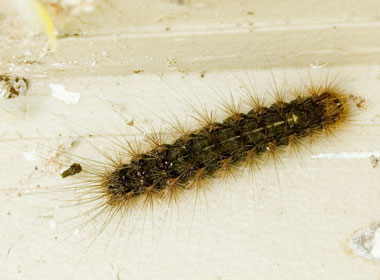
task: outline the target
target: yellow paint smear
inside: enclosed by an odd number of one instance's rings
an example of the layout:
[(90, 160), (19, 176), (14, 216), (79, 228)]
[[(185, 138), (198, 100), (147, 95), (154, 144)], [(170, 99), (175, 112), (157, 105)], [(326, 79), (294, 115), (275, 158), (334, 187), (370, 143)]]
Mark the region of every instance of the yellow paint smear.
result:
[(56, 35), (55, 30), (54, 24), (47, 10), (44, 5), (39, 2), (35, 0), (32, 0), (33, 7), (38, 17), (43, 25), (44, 31), (46, 35), (48, 38), (50, 44), (53, 49), (56, 49), (57, 45)]

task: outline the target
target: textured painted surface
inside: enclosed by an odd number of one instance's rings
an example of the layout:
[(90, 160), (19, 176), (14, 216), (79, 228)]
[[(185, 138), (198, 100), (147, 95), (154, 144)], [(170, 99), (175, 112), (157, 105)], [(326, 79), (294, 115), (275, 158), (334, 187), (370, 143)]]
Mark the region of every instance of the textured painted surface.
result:
[[(28, 37), (17, 18), (7, 15), (5, 1), (1, 1), (1, 40), (0, 65), (1, 73), (12, 73), (31, 79), (27, 97), (0, 101), (0, 166), (1, 182), (0, 211), (1, 231), (0, 277), (6, 279), (315, 279), (379, 279), (380, 265), (351, 252), (350, 240), (355, 232), (380, 220), (379, 167), (373, 168), (369, 156), (379, 150), (380, 59), (379, 25), (379, 3), (370, 0), (359, 7), (351, 1), (282, 2), (278, 2), (235, 1), (191, 1), (183, 5), (170, 1), (146, 1), (133, 8), (129, 1), (106, 1), (108, 6), (89, 14), (54, 16), (59, 30), (57, 53), (43, 52), (43, 37)], [(213, 183), (211, 188), (194, 203), (194, 196), (190, 195), (177, 206), (166, 211), (166, 205), (156, 206), (154, 215), (137, 213), (131, 216), (122, 234), (111, 228), (93, 242), (95, 225), (103, 220), (92, 221), (82, 230), (77, 226), (86, 219), (60, 223), (87, 209), (80, 207), (63, 207), (71, 197), (61, 197), (56, 194), (28, 195), (20, 186), (35, 188), (37, 181), (42, 187), (61, 184), (58, 162), (43, 159), (63, 159), (45, 146), (61, 148), (90, 157), (98, 158), (93, 146), (101, 150), (110, 143), (109, 136), (131, 139), (142, 137), (136, 126), (149, 130), (151, 126), (165, 128), (169, 127), (170, 111), (183, 120), (194, 111), (183, 101), (196, 99), (214, 109), (218, 97), (242, 90), (242, 81), (247, 88), (253, 83), (263, 94), (268, 85), (273, 85), (272, 73), (280, 85), (284, 74), (289, 82), (298, 84), (299, 78), (325, 70), (315, 67), (326, 63), (333, 73), (341, 73), (346, 78), (349, 91), (366, 99), (366, 109), (359, 112), (355, 119), (362, 120), (362, 127), (356, 121), (342, 133), (315, 146), (300, 157), (285, 154), (278, 165), (266, 164), (253, 178), (246, 172), (234, 181)], [(62, 84), (67, 92), (81, 93), (78, 104), (65, 104), (52, 96), (49, 84)], [(362, 153), (369, 157), (353, 157), (312, 159), (312, 155)], [(279, 66), (278, 70), (266, 71), (262, 66)], [(256, 70), (249, 73), (238, 68), (251, 68)], [(74, 18), (71, 23), (63, 20), (69, 16)], [(82, 32), (74, 36), (79, 25)], [(33, 157), (35, 152), (44, 158)], [(250, 20), (255, 23), (250, 31)]]

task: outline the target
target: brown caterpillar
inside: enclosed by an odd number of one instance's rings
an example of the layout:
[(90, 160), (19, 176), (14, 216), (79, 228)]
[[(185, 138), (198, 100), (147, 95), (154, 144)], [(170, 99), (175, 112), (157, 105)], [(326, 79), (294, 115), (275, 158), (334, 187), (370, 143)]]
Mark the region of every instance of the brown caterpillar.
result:
[(145, 196), (147, 200), (155, 197), (171, 199), (180, 191), (197, 187), (203, 179), (215, 176), (218, 172), (228, 170), (246, 160), (251, 161), (259, 157), (266, 152), (273, 152), (277, 149), (289, 145), (295, 145), (299, 138), (303, 138), (328, 129), (346, 119), (348, 113), (346, 103), (346, 98), (330, 89), (314, 92), (308, 97), (298, 97), (290, 102), (278, 101), (269, 107), (257, 107), (246, 113), (235, 112), (222, 122), (208, 121), (201, 129), (184, 134), (172, 144), (160, 143), (153, 140), (156, 145), (153, 149), (145, 153), (136, 153), (129, 163), (120, 162), (115, 169), (102, 174), (101, 188), (109, 206), (118, 208), (121, 204), (127, 207), (133, 200)]
[[(169, 204), (176, 201), (182, 192), (191, 189), (200, 190), (205, 186), (204, 182), (215, 177), (231, 174), (236, 168), (242, 165), (253, 165), (265, 154), (274, 155), (280, 150), (288, 146), (295, 148), (302, 139), (318, 136), (322, 133), (329, 134), (348, 119), (352, 112), (350, 105), (350, 97), (344, 94), (335, 83), (331, 82), (319, 87), (310, 86), (307, 93), (296, 93), (293, 100), (287, 101), (277, 93), (277, 99), (271, 106), (265, 106), (251, 95), (249, 101), (251, 109), (247, 112), (239, 112), (235, 106), (226, 106), (229, 116), (222, 121), (218, 122), (211, 116), (201, 115), (198, 119), (202, 128), (186, 131), (182, 126), (176, 127), (177, 138), (171, 142), (165, 142), (161, 134), (154, 134), (148, 137), (149, 149), (143, 151), (138, 147), (132, 147), (131, 143), (127, 143), (125, 151), (118, 154), (117, 158), (110, 156), (111, 161), (100, 168), (83, 168), (86, 178), (74, 188), (82, 194), (84, 198), (80, 203), (97, 202), (96, 207), (86, 213), (97, 212), (96, 217), (104, 211), (112, 214), (122, 209), (122, 213), (130, 211), (141, 201), (144, 208), (153, 206), (155, 199), (168, 201)], [(74, 172), (61, 177), (70, 176), (80, 172)], [(71, 167), (64, 172), (71, 171)]]

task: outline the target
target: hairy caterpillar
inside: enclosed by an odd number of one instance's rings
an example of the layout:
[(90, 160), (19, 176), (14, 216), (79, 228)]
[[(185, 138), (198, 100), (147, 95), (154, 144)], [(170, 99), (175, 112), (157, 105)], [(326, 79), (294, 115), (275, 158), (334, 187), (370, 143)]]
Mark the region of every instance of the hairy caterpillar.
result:
[[(78, 178), (69, 176), (67, 179), (75, 181), (73, 184), (70, 180), (70, 183), (59, 183), (53, 182), (55, 183), (49, 182), (56, 185), (58, 184), (63, 186), (61, 187), (58, 186), (52, 190), (53, 195), (60, 195), (60, 190), (69, 194), (79, 195), (79, 198), (82, 197), (82, 200), (75, 200), (74, 203), (78, 203), (86, 206), (87, 202), (91, 203), (90, 208), (93, 205), (102, 205), (98, 203), (93, 204), (94, 200), (90, 200), (96, 198), (100, 195), (102, 200), (104, 197), (101, 189), (99, 188), (102, 176), (99, 175), (103, 174), (107, 174), (107, 172), (101, 174), (101, 171), (108, 171), (108, 175), (112, 169), (107, 162), (107, 164), (101, 164), (104, 159), (97, 158), (92, 156), (93, 160), (89, 159), (89, 160), (79, 158), (71, 155), (71, 152), (64, 154), (68, 158), (72, 160), (72, 161), (68, 163), (67, 167), (69, 167), (72, 163), (77, 161), (83, 163), (83, 171), (74, 176), (78, 176)], [(92, 221), (92, 219), (98, 219), (97, 223), (94, 224), (96, 231), (99, 232), (103, 230), (103, 225), (108, 225), (108, 218), (117, 217), (118, 213), (124, 215), (124, 219), (128, 219), (129, 213), (134, 212), (133, 207), (139, 211), (139, 207), (143, 208), (145, 200), (145, 206), (149, 206), (152, 200), (153, 196), (147, 196), (141, 195), (137, 197), (132, 197), (130, 201), (130, 207), (126, 207), (122, 209), (120, 206), (113, 208), (116, 210), (111, 211), (107, 208), (109, 212), (101, 212), (105, 215), (97, 217), (96, 212), (88, 212), (84, 214), (89, 216), (80, 216), (85, 219), (84, 225), (90, 225), (87, 221)], [(347, 92), (347, 94), (343, 94), (343, 92), (340, 92), (338, 87), (331, 86), (335, 80), (331, 80), (330, 87), (326, 86), (325, 80), (317, 85), (311, 86), (310, 92), (302, 91), (297, 91), (305, 96), (301, 98), (309, 98), (313, 95), (309, 93), (314, 93), (316, 97), (322, 95), (323, 91), (322, 89), (326, 89), (330, 88), (337, 96), (341, 96), (345, 98), (343, 103), (350, 101), (351, 100), (347, 100), (348, 96), (351, 92)], [(227, 211), (221, 207), (224, 204), (219, 204), (214, 201), (218, 198), (218, 193), (222, 192), (218, 184), (211, 189), (208, 189), (205, 195), (207, 198), (209, 204), (211, 204), (211, 209), (218, 209), (221, 216), (228, 216)], [(125, 230), (124, 233), (115, 239), (122, 241), (125, 239), (129, 239), (129, 246), (120, 248), (121, 252), (125, 250), (127, 254), (134, 254), (131, 252), (147, 252), (143, 249), (139, 249), (141, 250), (136, 249), (135, 244), (142, 244), (139, 241), (140, 236), (134, 237), (130, 235)], [(249, 212), (255, 212), (253, 208), (249, 208), (243, 207), (254, 203), (250, 199), (248, 204), (242, 198), (237, 202), (239, 203), (234, 206), (235, 210), (233, 211), (238, 211), (239, 213), (232, 214), (231, 220), (233, 216), (236, 219), (242, 219), (245, 217), (253, 217), (251, 216), (247, 216)], [(275, 101), (267, 100), (265, 104), (261, 105), (268, 108), (263, 110), (268, 113), (270, 112), (265, 110), (269, 110), (271, 104), (277, 104), (272, 108), (276, 109), (281, 112), (281, 110), (288, 107), (287, 103), (292, 101), (295, 97), (288, 96), (285, 100)], [(280, 121), (276, 121), (272, 118), (271, 124), (269, 123), (264, 127), (269, 130), (275, 128), (279, 128), (283, 127), (282, 124), (286, 124), (290, 125), (295, 123), (299, 121), (299, 117), (294, 116), (290, 115), (292, 117), (286, 118), (285, 122), (281, 123)], [(214, 224), (214, 218), (215, 218), (215, 222), (219, 220), (216, 217), (218, 217), (218, 212), (213, 211), (211, 215), (211, 221), (205, 222), (203, 223), (204, 227), (210, 227), (210, 229), (217, 229), (221, 229), (226, 227), (226, 225), (223, 226), (219, 225), (219, 226)], [(164, 234), (159, 236), (162, 240), (166, 240), (167, 237), (172, 242), (178, 246), (181, 242), (186, 244), (187, 237), (178, 237), (178, 233), (174, 234), (178, 239), (178, 243), (173, 241), (173, 239), (167, 236), (173, 235), (172, 231), (171, 234), (167, 235)], [(156, 210), (158, 210), (154, 216), (147, 219), (144, 218), (144, 215), (137, 215), (136, 220), (144, 220), (143, 225), (147, 221), (153, 220), (153, 222), (160, 218), (158, 213), (160, 212), (159, 206), (154, 206)], [(349, 118), (351, 110), (349, 105), (341, 107), (345, 109), (341, 113), (339, 110), (335, 112), (339, 112), (338, 116), (342, 116), (341, 120), (343, 125), (343, 120), (351, 119)], [(242, 192), (246, 191), (255, 185), (251, 183), (243, 186), (245, 188), (241, 187), (235, 188), (235, 186), (231, 185), (228, 188), (229, 192)], [(271, 203), (265, 207), (267, 210), (264, 211), (275, 211), (278, 210), (273, 210), (276, 205), (280, 201), (274, 197), (279, 195), (278, 191), (275, 196), (271, 196)], [(286, 183), (281, 178), (281, 185), (282, 191), (286, 190), (286, 192), (290, 191), (291, 193), (294, 188), (290, 183), (295, 181), (293, 181)], [(284, 163), (276, 167), (279, 169), (283, 169), (288, 170), (285, 172), (291, 172), (294, 168), (294, 162), (292, 166), (286, 159), (286, 163)], [(179, 215), (180, 219), (186, 219), (186, 215), (194, 215), (194, 211), (192, 207), (188, 211), (182, 209)], [(255, 237), (262, 234), (258, 232), (263, 230), (261, 228), (260, 230), (251, 222), (247, 222), (250, 226), (248, 231), (254, 232)], [(175, 139), (180, 138), (178, 133), (174, 133), (172, 137), (165, 142), (166, 144), (175, 143)], [(273, 150), (269, 149), (268, 152), (274, 156), (276, 161), (282, 149)], [(201, 184), (199, 184), (197, 188), (193, 188), (196, 190), (200, 190), (206, 187), (213, 182), (204, 182)], [(152, 261), (155, 266), (166, 266), (155, 257)], [(73, 216), (78, 215), (78, 211), (80, 211), (77, 207), (73, 206), (70, 210)], [(196, 226), (191, 226), (193, 227), (192, 232), (191, 236), (198, 236), (199, 230)], [(201, 131), (201, 127), (205, 127), (204, 123), (198, 125), (191, 131), (197, 132)], [(249, 107), (241, 110), (242, 113), (244, 113), (244, 116), (240, 116), (243, 120), (250, 110)], [(267, 169), (269, 168), (261, 167), (264, 168), (264, 177), (268, 174), (276, 174)], [(146, 155), (155, 148), (146, 148), (141, 152)], [(257, 164), (258, 167), (263, 166), (263, 159), (265, 159), (265, 155), (264, 157), (259, 157), (261, 158)], [(230, 168), (225, 168), (225, 173), (221, 172), (220, 174), (221, 176), (230, 174), (232, 174), (228, 172)], [(218, 120), (219, 125), (223, 124), (223, 119), (227, 119), (222, 116)], [(114, 139), (116, 138), (110, 138), (110, 142), (114, 142), (117, 144), (122, 143), (126, 142), (119, 142)], [(112, 158), (117, 158), (121, 155), (112, 151), (110, 153), (114, 153)], [(111, 164), (115, 169), (115, 166), (120, 166), (121, 161), (117, 161), (116, 164)], [(263, 178), (259, 178), (258, 186), (264, 183)], [(185, 203), (183, 204), (189, 203), (185, 200), (180, 198), (180, 204)], [(120, 218), (116, 218), (116, 226), (120, 225)], [(155, 141), (152, 141), (156, 143), (157, 137), (152, 136), (151, 139)], [(47, 185), (42, 185), (42, 188), (51, 188), (51, 186)], [(136, 275), (125, 272), (124, 274), (125, 276)], [(270, 188), (272, 193), (274, 191), (279, 187)], [(328, 140), (334, 141), (334, 137), (332, 135)], [(279, 226), (286, 222), (282, 220), (279, 222)], [(215, 240), (219, 240), (221, 235), (219, 234), (215, 234), (218, 236)], [(202, 246), (206, 246), (205, 241), (200, 242)], [(280, 90), (273, 90), (279, 94), (283, 91)], [(188, 256), (196, 256), (189, 251)], [(208, 122), (215, 125), (216, 121), (210, 119), (214, 121)], [(302, 145), (308, 145), (308, 141), (302, 143)], [(67, 180), (60, 178), (58, 172), (56, 173), (60, 180)], [(137, 202), (140, 198), (144, 201), (141, 203)], [(131, 162), (131, 160), (122, 161), (125, 163)], [(162, 250), (163, 243), (158, 247)], [(106, 148), (105, 150), (107, 154), (110, 150)], [(287, 194), (286, 200), (291, 199)], [(132, 256), (128, 255), (132, 258), (129, 259), (133, 259), (137, 256)], [(142, 122), (138, 120), (134, 121), (138, 123)], [(327, 174), (327, 170), (321, 169)], [(278, 181), (276, 179), (272, 181), (275, 183)], [(85, 192), (80, 193), (81, 188)], [(95, 210), (101, 210), (98, 208), (92, 208)], [(195, 260), (191, 263), (195, 266)], [(90, 188), (83, 188), (83, 186), (87, 186)], [(189, 205), (192, 205), (193, 203), (191, 200)], [(180, 233), (183, 233), (183, 230), (179, 230)], [(172, 97), (168, 98), (168, 100), (172, 100)], [(334, 99), (328, 98), (326, 100), (332, 100)], [(92, 169), (88, 169), (88, 166), (92, 167)], [(228, 180), (228, 182), (233, 182), (233, 180)], [(199, 221), (196, 216), (195, 221)], [(252, 259), (252, 254), (248, 259)], [(287, 209), (291, 204), (288, 203)], [(200, 274), (202, 273), (200, 271), (204, 271), (203, 269), (199, 271)], [(235, 113), (236, 113), (236, 110), (231, 110)], [(310, 191), (312, 189), (305, 187)], [(347, 125), (351, 122), (348, 120)], [(300, 192), (303, 190), (296, 189)], [(78, 184), (82, 181), (82, 185)], [(256, 218), (260, 220), (260, 216)], [(128, 266), (124, 261), (124, 265)], [(234, 121), (234, 118), (229, 120)], [(121, 141), (124, 141), (122, 136)], [(296, 196), (293, 200), (296, 201)], [(212, 241), (213, 246), (216, 246)], [(163, 142), (161, 138), (161, 145)], [(186, 230), (189, 228), (185, 226)], [(229, 250), (232, 249), (228, 246)], [(233, 114), (229, 116), (235, 116)], [(332, 117), (335, 114), (331, 114)], [(127, 149), (128, 151), (128, 147), (124, 147)], [(289, 176), (287, 176), (287, 177), (289, 181)], [(231, 194), (234, 196), (237, 194)], [(133, 216), (132, 219), (136, 219)], [(210, 234), (213, 232), (210, 230)], [(127, 247), (129, 249), (123, 249)], [(86, 258), (90, 258), (87, 255)], [(257, 107), (260, 108), (265, 108), (263, 107)], [(257, 111), (255, 110), (252, 114)], [(168, 196), (170, 202), (170, 195), (169, 197)], [(266, 232), (264, 228), (264, 233), (263, 234)], [(236, 264), (234, 267), (237, 268)], [(335, 104), (339, 104), (334, 102), (333, 102)], [(230, 106), (229, 108), (234, 108)], [(281, 220), (278, 216), (277, 218)], [(144, 237), (144, 241), (145, 239), (147, 237)], [(98, 256), (99, 261), (100, 256)], [(236, 98), (233, 99), (236, 101)], [(334, 112), (335, 110), (330, 111)], [(336, 136), (339, 138), (339, 135)], [(57, 194), (54, 192), (57, 191)], [(89, 266), (86, 268), (89, 269)], [(355, 103), (353, 106), (355, 107)], [(257, 237), (260, 239), (261, 237)], [(170, 245), (170, 247), (172, 246), (174, 245)], [(329, 83), (326, 84), (329, 85)], [(328, 163), (325, 164), (328, 165)], [(191, 190), (188, 191), (191, 192)], [(235, 201), (235, 199), (232, 200)], [(145, 213), (145, 211), (142, 212)], [(192, 244), (192, 242), (189, 243)], [(131, 270), (134, 271), (134, 269)], [(207, 79), (207, 74), (206, 77)], [(300, 88), (303, 89), (305, 88)], [(237, 107), (239, 106), (234, 106)], [(261, 131), (263, 130), (258, 130)], [(157, 134), (160, 135), (162, 134)], [(265, 166), (265, 161), (264, 164)], [(317, 171), (319, 170), (314, 170)], [(228, 177), (230, 176), (225, 176)], [(148, 236), (149, 238), (149, 233)]]
[(258, 160), (265, 152), (270, 153), (289, 145), (296, 145), (299, 140), (322, 132), (327, 131), (345, 121), (350, 114), (349, 104), (346, 97), (333, 85), (327, 85), (323, 87), (309, 89), (310, 96), (305, 97), (301, 95), (297, 96), (289, 102), (279, 99), (267, 108), (254, 100), (254, 107), (247, 113), (238, 112), (236, 108), (227, 108), (232, 113), (220, 123), (207, 116), (202, 116), (200, 123), (204, 125), (196, 130), (185, 132), (171, 143), (165, 143), (156, 135), (150, 138), (153, 147), (145, 153), (132, 149), (126, 152), (126, 156), (131, 155), (131, 159), (127, 161), (123, 158), (116, 162), (114, 167), (100, 175), (99, 183), (95, 184), (100, 195), (99, 199), (104, 200), (100, 205), (116, 209), (133, 209), (134, 201), (143, 197), (144, 205), (152, 205), (154, 198), (168, 199), (169, 203), (177, 199), (178, 193), (187, 189), (202, 188), (202, 181), (213, 177), (220, 172), (227, 172), (244, 161), (251, 161)]

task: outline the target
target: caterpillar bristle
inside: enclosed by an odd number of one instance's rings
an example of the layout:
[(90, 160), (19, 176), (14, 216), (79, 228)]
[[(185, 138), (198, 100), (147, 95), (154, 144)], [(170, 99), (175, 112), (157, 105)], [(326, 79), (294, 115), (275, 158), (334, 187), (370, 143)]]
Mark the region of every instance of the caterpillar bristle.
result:
[(201, 106), (200, 104), (200, 109), (193, 107), (194, 112), (195, 110), (196, 115), (192, 116), (198, 123), (203, 128), (213, 130), (214, 128), (214, 124), (216, 121), (216, 112), (213, 110), (208, 110), (204, 104), (202, 104)]
[(247, 92), (247, 98), (245, 99), (247, 104), (249, 105), (251, 109), (261, 114), (265, 106), (266, 101), (265, 97), (260, 98), (258, 95), (254, 95), (253, 93)]
[(292, 134), (293, 135), (289, 135), (288, 140), (288, 144), (289, 142), (288, 148), (289, 154), (294, 154), (298, 159), (302, 159), (302, 157), (303, 151), (308, 149), (308, 147), (309, 146), (305, 145), (304, 141), (300, 140), (296, 135)]
[(175, 121), (173, 121), (169, 124), (168, 135), (171, 135), (178, 136), (181, 138), (187, 139), (191, 132), (189, 128), (186, 124), (187, 123), (182, 123), (177, 115), (173, 114), (171, 114), (171, 119)]
[(247, 151), (246, 158), (243, 164), (243, 168), (244, 166), (246, 170), (247, 169), (252, 173), (255, 171), (260, 170), (260, 165), (258, 161), (260, 161), (260, 159), (256, 157), (256, 155), (255, 148), (252, 148)]
[(168, 135), (161, 130), (163, 129), (159, 129), (157, 130), (152, 126), (151, 125), (150, 132), (150, 133), (145, 136), (144, 143), (147, 144), (148, 148), (148, 150), (152, 150), (156, 149), (158, 150), (162, 149), (164, 144), (168, 141)]
[(241, 110), (242, 112), (242, 107), (241, 100), (237, 102), (235, 100), (231, 92), (230, 95), (228, 99), (226, 98), (222, 98), (222, 101), (220, 102), (220, 106), (225, 114), (229, 117), (237, 120), (238, 119), (240, 118)]

